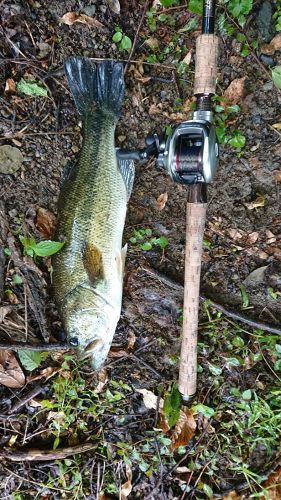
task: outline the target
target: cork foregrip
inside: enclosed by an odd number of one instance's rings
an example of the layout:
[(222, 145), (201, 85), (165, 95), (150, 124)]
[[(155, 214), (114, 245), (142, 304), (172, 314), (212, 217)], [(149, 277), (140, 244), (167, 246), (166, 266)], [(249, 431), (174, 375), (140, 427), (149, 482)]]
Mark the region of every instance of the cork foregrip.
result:
[(196, 45), (196, 61), (195, 70), (194, 93), (195, 95), (200, 94), (215, 94), (217, 71), (217, 65), (219, 49), (219, 38), (212, 34), (202, 34), (197, 38)]
[(187, 203), (187, 209), (186, 213), (187, 219), (186, 239), (185, 262), (185, 275), (184, 298), (183, 321), (183, 334), (181, 346), (181, 350), (179, 372), (179, 390), (184, 397), (192, 396), (196, 393), (197, 371), (197, 339), (198, 321), (199, 299), (200, 280), (201, 264), (202, 246), (205, 224), (207, 204), (203, 203)]

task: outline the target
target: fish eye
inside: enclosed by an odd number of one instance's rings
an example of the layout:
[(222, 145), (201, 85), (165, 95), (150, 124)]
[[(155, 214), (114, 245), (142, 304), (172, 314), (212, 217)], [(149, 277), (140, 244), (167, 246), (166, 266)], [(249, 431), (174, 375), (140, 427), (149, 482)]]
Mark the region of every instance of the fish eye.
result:
[(79, 342), (78, 337), (73, 336), (73, 338), (72, 336), (69, 340), (69, 343), (70, 345), (75, 347), (79, 345)]

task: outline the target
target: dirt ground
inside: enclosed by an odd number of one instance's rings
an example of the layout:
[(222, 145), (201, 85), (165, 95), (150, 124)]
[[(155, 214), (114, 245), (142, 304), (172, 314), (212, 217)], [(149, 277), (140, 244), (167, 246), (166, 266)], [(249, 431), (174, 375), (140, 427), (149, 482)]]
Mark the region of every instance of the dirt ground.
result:
[[(204, 498), (266, 498), (266, 490), (281, 495), (272, 478), (281, 469), (278, 457), (280, 413), (280, 353), (278, 336), (255, 329), (221, 315), (208, 301), (202, 302), (200, 323), (198, 393), (192, 407), (197, 429), (177, 442), (177, 432), (164, 426), (160, 400), (171, 393), (171, 385), (177, 380), (183, 292), (186, 187), (175, 183), (151, 161), (136, 165), (136, 178), (129, 206), (123, 242), (129, 242), (122, 313), (109, 359), (104, 370), (98, 375), (76, 361), (75, 353), (54, 351), (44, 358), (40, 367), (24, 371), (25, 382), (20, 389), (0, 385), (0, 454), (3, 458), (0, 468), (1, 498), (19, 500), (29, 498), (146, 498), (159, 499)], [(126, 71), (126, 93), (122, 116), (117, 126), (116, 145), (120, 147), (141, 148), (147, 135), (190, 118), (193, 103), (194, 47), (199, 28), (178, 32), (191, 20), (199, 17), (183, 8), (157, 10), (157, 31), (151, 31), (151, 2), (121, 1), (121, 15), (114, 14), (106, 2), (69, 0), (44, 2), (32, 0), (12, 2), (3, 0), (1, 4), (1, 45), (0, 76), (1, 91), (0, 130), (1, 146), (10, 145), (20, 150), (23, 156), (19, 170), (0, 173), (0, 238), (2, 249), (0, 256), (0, 342), (65, 342), (59, 317), (53, 301), (50, 275), (51, 259), (24, 256), (20, 236), (34, 237), (36, 241), (52, 238), (61, 179), (65, 164), (76, 157), (81, 144), (81, 126), (63, 72), (63, 61), (70, 55), (128, 60), (128, 53), (111, 40), (117, 25), (136, 43)], [(281, 45), (265, 58), (261, 48), (276, 36), (274, 32), (267, 39), (257, 20), (263, 2), (257, 1), (242, 30), (229, 18), (236, 31), (230, 35), (221, 28), (221, 50), (219, 62), (218, 95), (222, 96), (233, 80), (239, 83), (219, 104), (240, 105), (239, 112), (226, 114), (223, 127), (230, 138), (236, 129), (246, 137), (245, 147), (236, 149), (229, 144), (221, 144), (219, 169), (209, 192), (208, 216), (204, 244), (201, 291), (206, 297), (253, 320), (265, 322), (280, 329), (281, 300), (280, 127), (281, 92), (272, 84), (270, 64), (280, 64)], [(32, 79), (48, 89), (48, 97), (25, 95), (14, 86), (22, 79)], [(69, 11), (95, 17), (104, 27), (76, 23), (70, 26), (60, 20)], [(157, 244), (150, 250), (142, 250), (140, 245), (151, 237), (165, 237), (169, 242), (164, 250)], [(130, 239), (144, 229), (152, 230), (138, 244), (130, 243)], [(243, 45), (258, 39), (259, 47), (242, 56)], [(189, 52), (191, 58), (183, 73), (179, 64)], [(158, 400), (149, 406), (144, 392)], [(95, 448), (84, 452), (81, 447), (85, 443)], [(165, 193), (167, 202), (160, 204), (159, 196)], [(168, 17), (163, 22), (158, 16), (163, 11)], [(244, 33), (246, 39), (237, 38), (237, 32)]]

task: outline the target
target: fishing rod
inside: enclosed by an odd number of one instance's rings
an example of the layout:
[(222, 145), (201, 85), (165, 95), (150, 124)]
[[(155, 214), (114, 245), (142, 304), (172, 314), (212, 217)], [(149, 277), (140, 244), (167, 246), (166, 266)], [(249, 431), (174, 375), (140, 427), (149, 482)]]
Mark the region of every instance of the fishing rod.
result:
[(219, 149), (214, 126), (212, 122), (213, 115), (211, 98), (215, 93), (219, 38), (214, 34), (215, 14), (215, 0), (205, 0), (203, 4), (202, 33), (196, 40), (196, 64), (195, 69), (194, 92), (196, 99), (196, 109), (191, 120), (185, 121), (174, 127), (168, 138), (154, 134), (146, 138), (146, 148), (139, 151), (117, 150), (118, 161), (131, 160), (142, 160), (152, 156), (156, 156), (157, 166), (165, 169), (174, 181), (188, 186), (186, 213), (185, 279), (184, 292), (183, 321), (183, 327), (179, 371), (179, 390), (184, 401), (188, 401), (196, 392), (197, 382), (197, 342), (199, 307), (199, 296), (202, 248), (207, 206), (207, 185), (213, 181), (217, 166), (219, 154)]

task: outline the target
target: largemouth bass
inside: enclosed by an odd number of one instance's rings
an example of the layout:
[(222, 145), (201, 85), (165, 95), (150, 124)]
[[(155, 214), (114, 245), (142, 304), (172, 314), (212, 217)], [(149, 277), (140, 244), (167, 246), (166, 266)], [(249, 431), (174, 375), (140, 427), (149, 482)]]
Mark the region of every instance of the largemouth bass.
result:
[(126, 249), (122, 247), (122, 237), (126, 214), (127, 202), (131, 193), (134, 177), (134, 165), (132, 161), (117, 162), (114, 140), (114, 135), (124, 95), (123, 67), (121, 63), (106, 61), (96, 66), (88, 58), (72, 57), (66, 61), (65, 69), (71, 91), (78, 111), (82, 115), (83, 129), (83, 143), (78, 162), (70, 169), (59, 196), (57, 237), (66, 241), (64, 247), (53, 259), (53, 284), (55, 296), (69, 343), (77, 346), (80, 353), (84, 356), (90, 356), (94, 369), (99, 369), (107, 356), (120, 315), (122, 298), (122, 287)]

